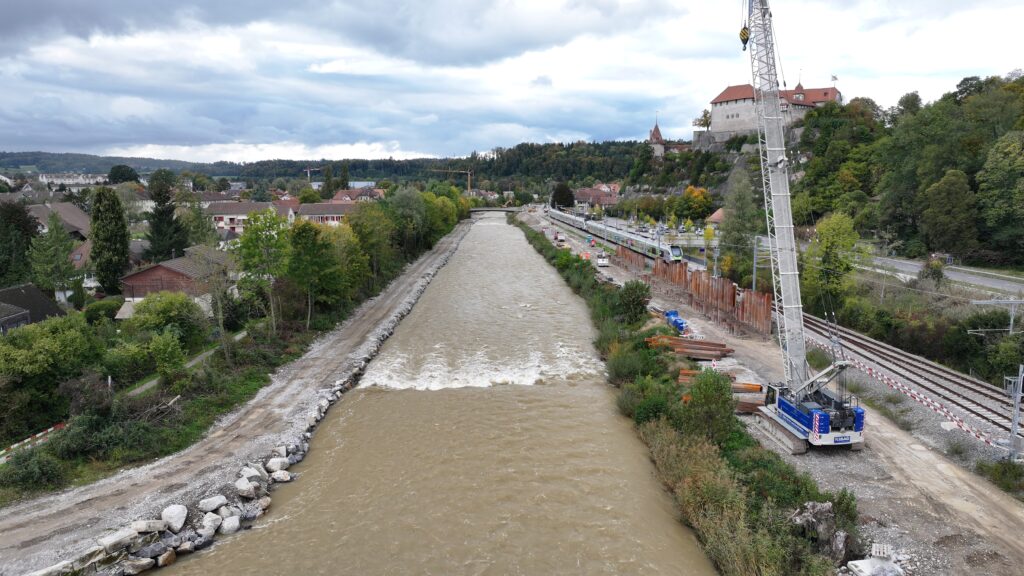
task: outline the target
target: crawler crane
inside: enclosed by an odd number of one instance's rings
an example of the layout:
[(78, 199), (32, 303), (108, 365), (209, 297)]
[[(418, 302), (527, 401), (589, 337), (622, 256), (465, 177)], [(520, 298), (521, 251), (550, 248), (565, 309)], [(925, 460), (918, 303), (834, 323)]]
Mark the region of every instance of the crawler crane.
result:
[(807, 365), (797, 254), (790, 201), (788, 165), (784, 139), (784, 121), (780, 97), (772, 16), (767, 0), (747, 0), (747, 20), (739, 33), (745, 51), (749, 48), (752, 71), (753, 89), (758, 122), (758, 136), (772, 270), (778, 338), (783, 357), (785, 381), (769, 385), (765, 404), (756, 415), (759, 424), (774, 438), (796, 453), (805, 452), (808, 446), (824, 446), (845, 445), (857, 450), (863, 447), (864, 411), (841, 384), (834, 390), (828, 387), (850, 363), (842, 358), (817, 374), (812, 374)]

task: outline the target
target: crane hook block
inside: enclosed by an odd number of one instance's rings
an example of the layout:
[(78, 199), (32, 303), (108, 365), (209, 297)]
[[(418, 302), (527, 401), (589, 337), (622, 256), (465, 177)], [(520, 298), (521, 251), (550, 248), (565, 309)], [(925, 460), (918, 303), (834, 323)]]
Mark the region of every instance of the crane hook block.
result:
[(743, 47), (743, 51), (745, 51), (748, 42), (750, 37), (750, 31), (747, 26), (743, 26), (739, 33), (739, 37), (742, 43)]

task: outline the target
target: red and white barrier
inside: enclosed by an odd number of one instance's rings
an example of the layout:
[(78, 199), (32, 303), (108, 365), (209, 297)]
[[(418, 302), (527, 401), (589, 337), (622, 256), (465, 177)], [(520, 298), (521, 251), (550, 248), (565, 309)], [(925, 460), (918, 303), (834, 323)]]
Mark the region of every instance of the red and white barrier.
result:
[(0, 451), (0, 464), (5, 463), (14, 451), (21, 448), (28, 448), (36, 446), (43, 443), (48, 440), (50, 435), (55, 432), (65, 428), (66, 424), (62, 422), (55, 425), (45, 430), (31, 436)]
[[(989, 445), (1002, 450), (1007, 450), (1007, 448), (998, 444), (989, 437), (989, 435), (969, 425), (961, 418), (940, 403), (909, 387), (902, 382), (876, 369), (857, 359), (849, 359), (857, 369), (894, 390), (901, 392), (923, 405), (947, 418), (959, 428), (973, 436), (977, 439)], [(827, 352), (831, 352), (830, 348), (811, 338), (805, 338), (808, 343)]]

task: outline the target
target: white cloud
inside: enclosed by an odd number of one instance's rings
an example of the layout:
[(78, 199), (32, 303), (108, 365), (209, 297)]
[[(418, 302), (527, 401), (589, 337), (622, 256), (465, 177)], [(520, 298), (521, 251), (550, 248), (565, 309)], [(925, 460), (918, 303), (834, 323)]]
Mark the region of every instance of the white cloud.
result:
[(262, 160), (286, 159), (353, 158), (380, 159), (385, 158), (404, 159), (434, 157), (431, 154), (402, 150), (399, 142), (363, 142), (310, 146), (296, 142), (283, 142), (256, 144), (237, 142), (199, 145), (195, 146), (147, 144), (107, 148), (101, 152), (106, 155), (133, 157), (148, 157), (199, 162), (212, 162), (220, 160), (235, 162), (254, 162)]
[[(227, 24), (200, 10), (186, 10), (157, 30), (127, 27), (37, 42), (18, 54), (0, 58), (0, 149), (77, 149), (188, 158), (253, 160), (272, 157), (418, 156), (422, 153), (461, 155), (521, 141), (645, 138), (657, 110), (667, 138), (688, 138), (692, 120), (725, 85), (749, 82), (749, 60), (737, 39), (741, 18), (733, 3), (687, 3), (685, 11), (660, 0), (611, 0), (505, 1), (456, 10), (463, 2), (403, 3), (355, 0), (323, 7), (330, 15), (349, 14), (348, 28), (326, 25), (328, 19), (257, 13)], [(949, 9), (933, 10), (927, 2), (790, 0), (773, 6), (782, 65), (790, 87), (800, 78), (806, 86), (826, 86), (834, 73), (845, 97), (868, 96), (889, 107), (904, 93), (917, 89), (927, 102), (954, 88), (962, 76), (1003, 74), (1020, 65), (1015, 43), (1024, 5), (1000, 0), (965, 3), (937, 0)], [(372, 34), (355, 25), (390, 11), (405, 28), (382, 18)]]

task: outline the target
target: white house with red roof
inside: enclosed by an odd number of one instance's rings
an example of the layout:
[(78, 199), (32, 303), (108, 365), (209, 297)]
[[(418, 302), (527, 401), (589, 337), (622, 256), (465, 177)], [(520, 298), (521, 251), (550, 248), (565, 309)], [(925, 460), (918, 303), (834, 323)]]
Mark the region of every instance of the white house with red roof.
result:
[[(715, 141), (721, 142), (735, 135), (752, 133), (757, 131), (757, 119), (754, 98), (754, 91), (751, 84), (742, 84), (728, 87), (711, 101), (711, 126), (709, 131)], [(842, 94), (836, 87), (816, 88), (805, 88), (799, 82), (794, 89), (780, 91), (781, 106), (788, 125), (803, 117), (808, 110), (833, 101), (842, 104)]]

